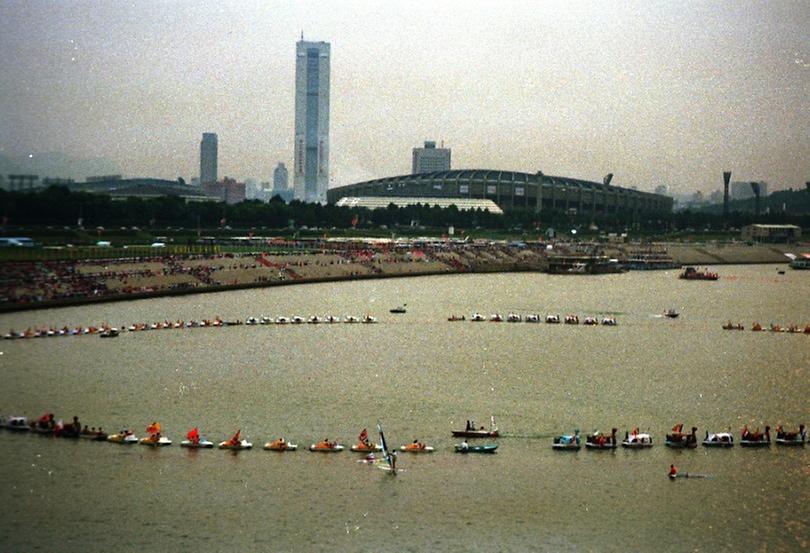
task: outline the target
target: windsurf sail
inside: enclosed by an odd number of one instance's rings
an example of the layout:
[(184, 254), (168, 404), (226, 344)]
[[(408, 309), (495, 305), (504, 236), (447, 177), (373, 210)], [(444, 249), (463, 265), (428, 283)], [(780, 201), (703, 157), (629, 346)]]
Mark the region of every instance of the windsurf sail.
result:
[(377, 427), (380, 437), (380, 444), (382, 447), (382, 451), (384, 459), (388, 464), (389, 468), (393, 469), (389, 450), (386, 443), (380, 421), (378, 419), (377, 423)]

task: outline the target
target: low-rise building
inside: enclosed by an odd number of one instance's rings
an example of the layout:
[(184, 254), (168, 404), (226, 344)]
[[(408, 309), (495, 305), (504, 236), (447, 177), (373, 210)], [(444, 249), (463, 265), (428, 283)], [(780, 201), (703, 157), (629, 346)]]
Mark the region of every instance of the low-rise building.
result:
[(761, 242), (784, 243), (790, 243), (795, 242), (801, 239), (801, 227), (794, 225), (762, 224), (754, 224), (745, 226), (741, 230), (741, 238), (746, 241)]

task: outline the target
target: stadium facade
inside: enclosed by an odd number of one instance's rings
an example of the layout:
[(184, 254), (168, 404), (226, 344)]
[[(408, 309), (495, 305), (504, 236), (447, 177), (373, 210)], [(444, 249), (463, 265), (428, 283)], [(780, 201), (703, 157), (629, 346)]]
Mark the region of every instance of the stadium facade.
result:
[(411, 175), (404, 175), (384, 178), (328, 189), (328, 202), (334, 204), (344, 197), (403, 197), (488, 199), (494, 201), (501, 209), (508, 210), (516, 208), (531, 209), (540, 212), (547, 210), (577, 210), (577, 212), (598, 214), (628, 212), (643, 214), (671, 213), (674, 200), (667, 196), (572, 178), (510, 171), (488, 170), (451, 170)]

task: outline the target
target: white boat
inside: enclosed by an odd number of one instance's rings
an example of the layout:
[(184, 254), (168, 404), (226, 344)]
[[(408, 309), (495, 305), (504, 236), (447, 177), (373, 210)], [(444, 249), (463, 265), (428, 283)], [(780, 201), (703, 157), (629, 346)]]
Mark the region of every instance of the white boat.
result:
[(583, 321), (583, 324), (592, 326), (594, 325), (598, 325), (598, 319), (595, 317), (590, 316), (586, 316)]
[(369, 324), (376, 323), (377, 319), (376, 318), (369, 315), (367, 315), (363, 317), (362, 322), (363, 323)]
[(526, 316), (525, 321), (525, 322), (530, 323), (539, 323), (540, 321), (540, 315), (538, 314), (531, 314)]
[(777, 445), (803, 446), (807, 441), (807, 432), (804, 424), (801, 424), (797, 432), (785, 432), (780, 424), (777, 428), (777, 436), (775, 441)]
[(138, 443), (138, 439), (135, 435), (128, 431), (123, 431), (118, 433), (108, 436), (107, 440), (111, 442), (120, 444), (125, 445), (129, 445)]
[(261, 316), (259, 322), (262, 325), (272, 324), (274, 320), (270, 317), (266, 316)]
[(276, 324), (287, 324), (290, 322), (289, 318), (288, 318), (284, 316), (278, 316), (276, 320)]
[(492, 322), (502, 322), (503, 320), (502, 316), (500, 314), (496, 313), (494, 314), (492, 314), (489, 319), (491, 323)]
[(7, 429), (7, 430), (27, 432), (30, 431), (30, 426), (27, 418), (23, 416), (11, 416), (6, 422), (3, 427)]
[(206, 448), (214, 448), (214, 443), (208, 440), (204, 439), (200, 439), (199, 441), (195, 442), (188, 440), (183, 440), (180, 445), (185, 448), (195, 449)]
[(345, 446), (335, 443), (328, 446), (321, 443), (316, 444), (311, 444), (309, 448), (310, 451), (327, 453), (340, 452), (344, 450)]
[(296, 315), (292, 317), (291, 322), (293, 324), (301, 324), (305, 322), (304, 318)]
[(242, 450), (251, 449), (254, 445), (245, 439), (241, 439), (238, 443), (235, 444), (228, 440), (218, 443), (218, 449), (233, 450)]
[(617, 324), (616, 319), (612, 317), (603, 317), (601, 324), (604, 326), (616, 326)]
[(326, 317), (325, 322), (330, 323), (339, 323), (341, 318), (330, 315)]
[(246, 325), (256, 325), (260, 322), (256, 318), (251, 316), (246, 319), (245, 322)]
[(706, 447), (733, 447), (734, 443), (733, 435), (729, 432), (709, 433), (707, 430), (706, 436), (702, 442), (702, 445)]
[(350, 447), (351, 451), (356, 452), (364, 453), (377, 452), (382, 451), (382, 446), (379, 444), (372, 444), (366, 445), (361, 442), (356, 444), (355, 444)]
[(344, 317), (344, 323), (358, 323), (359, 321), (360, 320), (356, 317), (351, 315)]
[(509, 313), (507, 316), (507, 322), (520, 322), (523, 320), (522, 319), (521, 315), (514, 313)]
[(308, 323), (313, 324), (318, 324), (324, 321), (319, 317), (314, 315), (309, 318)]
[(470, 320), (474, 322), (481, 322), (486, 320), (486, 318), (478, 312), (474, 312), (472, 315)]
[(653, 443), (651, 435), (647, 433), (639, 433), (636, 428), (632, 433), (626, 433), (625, 437), (621, 444), (623, 448), (638, 449), (653, 447)]
[(579, 324), (579, 319), (578, 315), (569, 314), (571, 315), (566, 315), (565, 318), (564, 323), (567, 324)]
[(555, 314), (550, 314), (545, 317), (545, 322), (549, 324), (559, 324), (560, 322), (560, 316)]
[(140, 445), (155, 447), (169, 446), (173, 443), (170, 439), (164, 436), (162, 436), (156, 440), (151, 437), (146, 437), (139, 440)]

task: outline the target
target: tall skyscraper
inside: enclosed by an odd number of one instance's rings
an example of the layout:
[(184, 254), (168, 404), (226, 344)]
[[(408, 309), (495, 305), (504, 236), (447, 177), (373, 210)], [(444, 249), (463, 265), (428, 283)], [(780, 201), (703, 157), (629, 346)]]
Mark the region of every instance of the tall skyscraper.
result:
[(448, 148), (436, 148), (436, 143), (433, 141), (426, 141), (423, 148), (413, 148), (412, 165), (412, 174), (417, 174), (438, 171), (448, 171), (451, 167), (451, 150)]
[(218, 146), (217, 135), (214, 133), (203, 133), (202, 140), (200, 144), (200, 182), (203, 184), (217, 182), (217, 158)]
[(296, 43), (295, 130), (294, 159), (294, 197), (305, 202), (316, 202), (325, 203), (327, 198), (329, 159), (329, 106), (330, 84), (330, 43), (304, 41), (302, 35), (302, 40)]
[(274, 171), (273, 186), (274, 190), (279, 191), (285, 191), (288, 187), (288, 172), (286, 167), (283, 162), (279, 162), (277, 166)]

